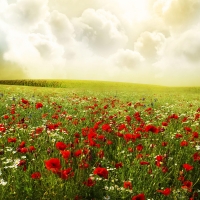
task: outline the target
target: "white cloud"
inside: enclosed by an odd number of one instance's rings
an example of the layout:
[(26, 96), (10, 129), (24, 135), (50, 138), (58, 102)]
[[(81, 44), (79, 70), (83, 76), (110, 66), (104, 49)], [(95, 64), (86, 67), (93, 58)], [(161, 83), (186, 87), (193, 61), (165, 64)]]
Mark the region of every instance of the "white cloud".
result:
[(2, 12), (2, 16), (5, 21), (16, 28), (26, 29), (26, 28), (32, 26), (30, 25), (34, 25), (45, 18), (48, 13), (48, 5), (47, 7), (48, 0), (41, 1), (39, 0), (17, 0), (17, 2), (15, 3), (9, 4), (9, 5), (5, 7), (4, 12)]
[(143, 32), (137, 40), (135, 44), (135, 50), (141, 53), (141, 55), (147, 59), (149, 59), (151, 63), (151, 59), (152, 60), (158, 59), (157, 58), (165, 42), (165, 37), (162, 33), (154, 32), (149, 32), (145, 31), (147, 32)]
[(142, 62), (144, 61), (144, 58), (138, 52), (127, 49), (119, 49), (115, 54), (111, 55), (109, 59), (111, 63), (111, 65), (113, 65), (119, 68), (135, 69), (136, 68), (140, 67)]
[(92, 9), (88, 9), (83, 12), (83, 13), (81, 17), (75, 20), (74, 19), (74, 24), (76, 31), (76, 38), (79, 40), (84, 42), (88, 44), (91, 49), (96, 53), (104, 56), (112, 53), (116, 51), (117, 49), (122, 48), (126, 45), (128, 39), (124, 32), (123, 27), (117, 17), (109, 12), (102, 9), (96, 10)]
[(153, 65), (156, 69), (157, 73), (157, 77), (159, 81), (169, 85), (198, 85), (200, 78), (200, 60), (199, 56), (200, 48), (200, 34), (199, 36), (200, 27), (194, 27), (194, 28), (184, 32), (180, 37), (172, 37), (167, 40), (166, 41), (165, 47), (159, 60)]

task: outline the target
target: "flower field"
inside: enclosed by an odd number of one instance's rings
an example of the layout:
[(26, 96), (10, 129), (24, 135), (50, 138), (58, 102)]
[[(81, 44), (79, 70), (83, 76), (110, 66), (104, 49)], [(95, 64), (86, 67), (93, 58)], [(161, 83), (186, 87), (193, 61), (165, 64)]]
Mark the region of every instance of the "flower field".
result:
[(100, 91), (88, 88), (81, 88), (81, 84), (76, 88), (47, 88), (6, 85), (0, 85), (0, 200), (32, 200), (36, 199), (55, 200), (61, 199), (68, 200), (101, 200), (106, 199), (115, 200), (119, 199), (132, 200), (155, 200), (170, 199), (196, 200), (200, 199), (200, 141), (199, 137), (200, 129), (200, 88), (160, 88), (154, 87), (146, 89), (138, 86), (125, 90), (119, 88), (114, 90), (106, 87)]

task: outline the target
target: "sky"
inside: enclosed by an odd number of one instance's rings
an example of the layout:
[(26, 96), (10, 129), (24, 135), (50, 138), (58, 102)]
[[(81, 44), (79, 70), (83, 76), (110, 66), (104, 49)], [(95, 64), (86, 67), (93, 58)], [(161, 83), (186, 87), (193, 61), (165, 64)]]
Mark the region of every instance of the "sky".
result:
[(114, 81), (173, 86), (200, 86), (200, 0), (194, 0), (85, 0), (0, 0), (0, 79), (64, 79)]

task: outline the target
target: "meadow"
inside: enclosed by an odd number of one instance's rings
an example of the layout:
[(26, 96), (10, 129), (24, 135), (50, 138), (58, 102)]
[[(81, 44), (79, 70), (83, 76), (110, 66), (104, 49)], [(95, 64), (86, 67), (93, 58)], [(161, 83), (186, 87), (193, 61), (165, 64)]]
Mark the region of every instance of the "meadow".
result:
[(119, 199), (132, 200), (196, 200), (200, 199), (200, 141), (199, 137), (200, 129), (200, 87), (170, 87), (124, 83), (89, 81), (39, 80), (18, 80), (13, 81), (0, 81), (0, 200), (41, 200), (56, 200), (60, 199), (67, 200), (102, 200), (106, 199), (115, 200)]

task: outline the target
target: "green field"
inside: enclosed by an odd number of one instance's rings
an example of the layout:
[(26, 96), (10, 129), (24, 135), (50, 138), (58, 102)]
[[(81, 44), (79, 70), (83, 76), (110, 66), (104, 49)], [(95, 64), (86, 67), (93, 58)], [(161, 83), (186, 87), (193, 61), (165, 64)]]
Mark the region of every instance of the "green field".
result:
[(106, 199), (155, 200), (170, 199), (196, 200), (200, 199), (200, 141), (199, 137), (200, 127), (200, 87), (170, 87), (113, 82), (58, 80), (10, 80), (6, 81), (0, 80), (0, 87), (0, 200), (7, 200), (16, 199), (20, 200), (45, 199), (53, 200), (62, 199), (71, 200), (75, 199), (96, 200)]

